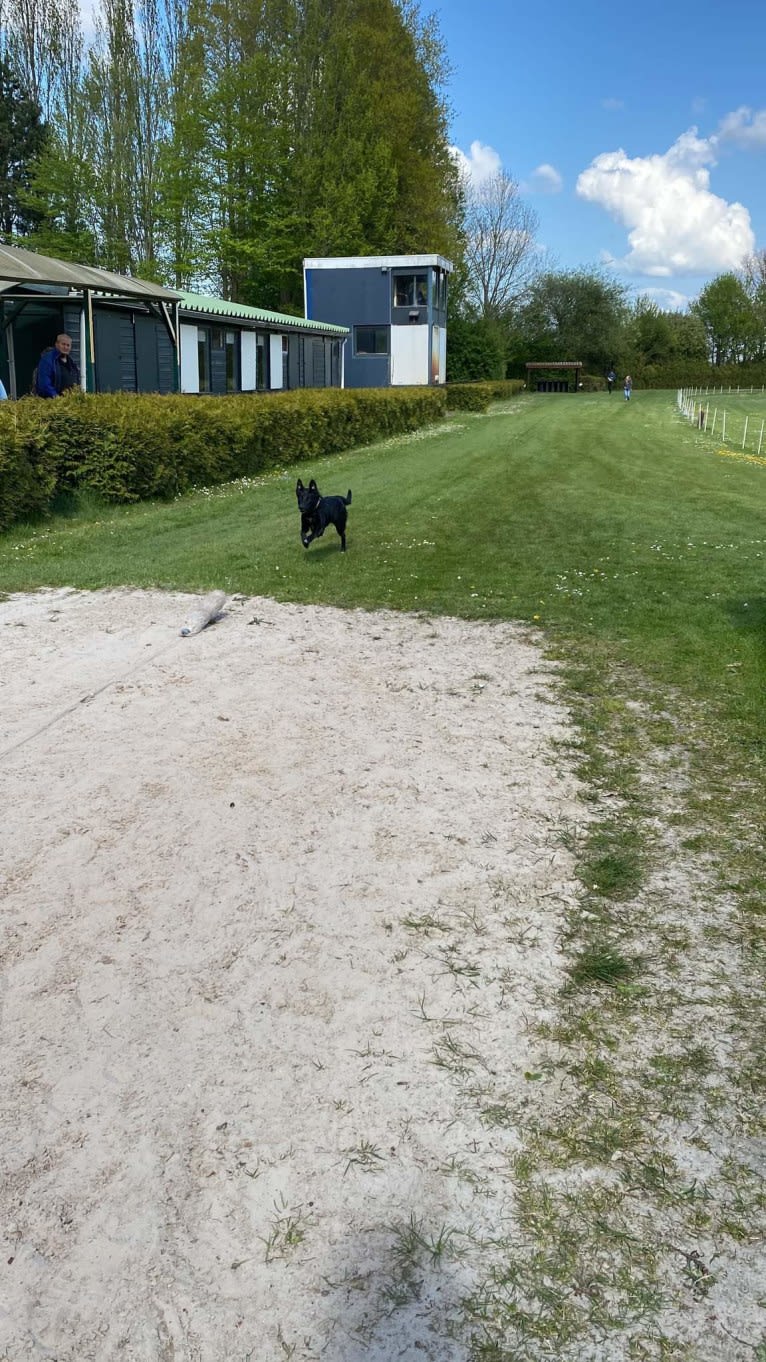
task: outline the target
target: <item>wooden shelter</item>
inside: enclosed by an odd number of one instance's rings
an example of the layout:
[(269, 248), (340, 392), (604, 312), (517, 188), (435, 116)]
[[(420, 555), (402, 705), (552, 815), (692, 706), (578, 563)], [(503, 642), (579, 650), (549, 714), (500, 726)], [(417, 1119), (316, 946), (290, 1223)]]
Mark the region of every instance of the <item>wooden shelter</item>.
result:
[[(527, 384), (528, 390), (534, 378), (537, 392), (570, 392), (569, 372), (574, 371), (574, 391), (578, 392), (580, 385), (580, 376), (583, 366), (582, 362), (578, 361), (546, 362), (527, 362), (525, 366), (527, 373)], [(547, 378), (542, 377), (543, 373), (554, 373), (559, 371), (567, 371), (567, 377), (563, 379)]]

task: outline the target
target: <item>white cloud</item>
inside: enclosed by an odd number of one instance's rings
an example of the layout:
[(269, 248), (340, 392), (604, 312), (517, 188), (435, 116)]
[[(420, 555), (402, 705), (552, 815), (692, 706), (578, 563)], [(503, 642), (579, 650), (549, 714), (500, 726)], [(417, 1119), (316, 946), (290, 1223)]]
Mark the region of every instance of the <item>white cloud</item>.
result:
[(656, 306), (664, 311), (686, 311), (690, 301), (689, 296), (675, 290), (656, 287), (652, 287), (641, 290), (642, 296), (649, 297)]
[(611, 217), (628, 228), (629, 253), (621, 260), (612, 262), (629, 271), (661, 278), (681, 274), (699, 274), (738, 268), (744, 256), (754, 251), (755, 240), (747, 209), (738, 202), (730, 203), (711, 192), (709, 166), (716, 163), (717, 138), (700, 138), (695, 127), (680, 136), (666, 153), (630, 158), (623, 149), (598, 155), (576, 181), (578, 196), (603, 207)]
[(601, 102), (603, 108), (608, 111), (613, 112), (620, 111), (625, 108), (625, 103), (622, 99), (614, 98), (604, 98)]
[(561, 192), (563, 185), (562, 177), (556, 168), (547, 163), (541, 163), (532, 173), (528, 187), (533, 192), (544, 194), (555, 194)]
[(474, 186), (478, 186), (502, 170), (502, 161), (499, 152), (475, 139), (470, 146), (470, 155), (466, 155), (458, 146), (451, 146), (450, 151), (462, 176), (471, 181)]
[(745, 150), (766, 148), (766, 110), (754, 111), (745, 105), (723, 117), (718, 132), (711, 141), (722, 144), (731, 143)]

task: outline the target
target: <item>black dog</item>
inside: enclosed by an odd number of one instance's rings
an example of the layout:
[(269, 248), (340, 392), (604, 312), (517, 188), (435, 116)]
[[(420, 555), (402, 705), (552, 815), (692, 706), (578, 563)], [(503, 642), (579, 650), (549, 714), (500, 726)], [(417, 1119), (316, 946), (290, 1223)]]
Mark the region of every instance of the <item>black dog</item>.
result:
[(346, 538), (347, 506), (351, 503), (352, 495), (350, 488), (346, 497), (338, 496), (321, 497), (315, 480), (312, 478), (307, 489), (298, 478), (296, 490), (298, 505), (301, 515), (301, 540), (306, 549), (313, 540), (322, 536), (328, 525), (334, 525), (341, 539), (341, 550), (346, 551)]

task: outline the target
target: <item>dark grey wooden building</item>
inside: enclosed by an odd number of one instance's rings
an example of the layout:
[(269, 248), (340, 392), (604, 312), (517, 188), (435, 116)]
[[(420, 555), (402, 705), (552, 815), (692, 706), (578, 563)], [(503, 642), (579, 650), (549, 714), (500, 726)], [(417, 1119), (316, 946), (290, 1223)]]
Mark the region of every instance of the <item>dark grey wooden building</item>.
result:
[(41, 352), (63, 331), (73, 337), (72, 353), (80, 369), (83, 389), (90, 392), (118, 391), (212, 393), (265, 392), (288, 388), (342, 386), (343, 350), (348, 333), (345, 326), (265, 311), (210, 297), (188, 294), (95, 268), (56, 260), (21, 248), (0, 246), (0, 376), (12, 398), (30, 393), (33, 372)]

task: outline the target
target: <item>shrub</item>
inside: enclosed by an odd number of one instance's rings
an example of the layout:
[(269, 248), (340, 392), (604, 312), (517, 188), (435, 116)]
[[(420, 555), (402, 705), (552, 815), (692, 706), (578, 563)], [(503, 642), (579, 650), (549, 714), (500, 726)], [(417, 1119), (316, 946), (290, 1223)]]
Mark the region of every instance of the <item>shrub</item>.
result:
[(11, 404), (3, 402), (0, 406), (0, 531), (7, 528), (16, 521), (38, 514), (46, 510), (56, 489), (56, 476), (55, 463), (42, 431), (26, 430), (23, 423), (18, 422), (16, 412)]
[(449, 318), (447, 349), (447, 380), (449, 384), (498, 379), (504, 376), (506, 363), (506, 346), (502, 332), (496, 324), (479, 318), (473, 319), (458, 316)]
[(525, 384), (520, 380), (495, 380), (471, 383), (451, 383), (447, 385), (447, 407), (452, 410), (485, 411), (491, 402), (506, 399), (524, 390)]
[(350, 390), (329, 389), (202, 398), (186, 395), (72, 394), (57, 400), (23, 399), (2, 412), (0, 431), (0, 528), (31, 511), (45, 509), (58, 491), (90, 490), (109, 502), (125, 502), (171, 496), (197, 485), (211, 485), (313, 457), (371, 443), (382, 437), (407, 432), (442, 418), (447, 405), (444, 388), (409, 388)]

